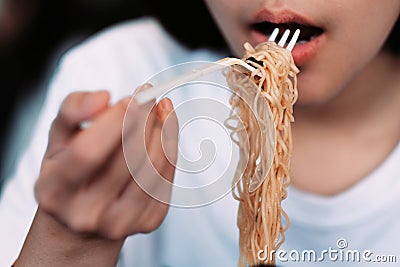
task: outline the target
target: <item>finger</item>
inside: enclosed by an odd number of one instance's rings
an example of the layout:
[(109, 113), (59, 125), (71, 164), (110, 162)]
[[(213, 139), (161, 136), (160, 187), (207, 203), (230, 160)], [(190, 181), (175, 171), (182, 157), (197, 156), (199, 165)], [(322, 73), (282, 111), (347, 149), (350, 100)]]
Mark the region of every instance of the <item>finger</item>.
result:
[[(104, 204), (121, 191), (127, 180), (130, 176), (121, 152), (121, 137), (123, 118), (130, 99), (126, 98), (97, 116), (92, 121), (90, 127), (75, 134), (75, 135), (69, 143), (67, 148), (52, 159), (48, 159), (42, 171), (42, 177), (36, 185), (35, 190), (39, 202), (44, 199), (51, 203), (49, 207), (65, 206), (68, 201), (79, 191), (78, 188), (82, 186), (89, 189), (98, 182), (93, 180), (104, 180), (98, 186), (93, 188), (93, 192), (84, 192), (87, 196), (86, 201), (82, 201), (82, 196), (77, 203), (88, 203), (88, 205), (83, 204), (81, 208), (86, 207), (91, 207), (93, 202), (98, 201), (98, 195), (104, 195), (107, 188), (110, 193), (104, 200)], [(133, 108), (132, 120), (129, 120), (128, 125), (142, 135), (133, 134), (134, 143), (143, 143), (143, 130), (136, 130), (143, 127), (138, 127), (136, 122), (145, 120), (147, 115), (144, 110), (134, 103)], [(143, 153), (134, 153), (139, 162), (146, 150), (142, 149)], [(143, 90), (150, 87), (148, 85), (144, 85), (137, 90)], [(119, 151), (120, 155), (118, 160), (114, 155)], [(152, 125), (154, 119), (150, 119), (150, 125)], [(41, 192), (46, 192), (44, 198)], [(110, 183), (116, 183), (113, 187)], [(105, 176), (110, 178), (100, 178)], [(75, 120), (77, 123), (80, 119)], [(112, 161), (116, 161), (115, 165)]]
[(178, 139), (178, 127), (176, 115), (173, 111), (173, 107), (170, 99), (162, 100), (157, 107), (157, 115), (159, 119), (151, 130), (152, 133), (146, 155), (140, 169), (133, 174), (135, 180), (141, 187), (145, 191), (150, 195), (163, 202), (169, 202), (170, 198), (170, 193), (172, 189), (172, 184), (177, 155)]
[[(174, 171), (174, 166), (169, 163), (163, 153), (161, 142), (161, 124), (159, 123), (152, 130), (154, 136), (159, 138), (153, 138), (146, 159), (139, 170), (136, 173), (135, 180), (137, 183), (131, 182), (122, 193), (120, 197), (109, 206), (104, 212), (101, 228), (102, 233), (108, 237), (117, 238), (137, 232), (148, 232), (153, 230), (159, 225), (166, 214), (167, 209), (167, 205), (159, 201), (160, 200), (168, 202), (170, 198), (172, 185), (163, 179), (167, 179), (172, 183)], [(147, 219), (143, 218), (144, 215)]]
[[(141, 232), (149, 232), (155, 229), (159, 225), (154, 225), (155, 221), (151, 222), (149, 219), (153, 216), (157, 218), (159, 217), (159, 223), (165, 217), (167, 206), (154, 199), (141, 190), (133, 180), (128, 185), (122, 196), (107, 209), (103, 215), (99, 229), (102, 234), (107, 237), (113, 239), (118, 239), (125, 236)], [(166, 211), (161, 211), (156, 208), (161, 205)], [(150, 214), (145, 211), (149, 209), (151, 210)], [(145, 213), (147, 218), (142, 218)]]
[(123, 155), (121, 148), (115, 154), (112, 161), (98, 173), (96, 180), (86, 186), (81, 186), (69, 195), (63, 197), (67, 190), (64, 186), (64, 191), (59, 194), (56, 201), (59, 202), (56, 216), (73, 230), (80, 232), (95, 232), (101, 223), (103, 215), (112, 204), (119, 198), (122, 191), (124, 191), (128, 184), (132, 182), (132, 178), (127, 167)]
[(121, 193), (125, 190), (129, 183), (132, 182), (132, 177), (127, 167), (123, 155), (121, 148), (113, 157), (114, 159), (104, 171), (102, 171), (101, 176), (96, 179), (96, 181), (89, 185), (86, 190), (80, 190), (74, 197), (68, 208), (64, 213), (66, 214), (65, 218), (72, 218), (70, 223), (75, 230), (82, 231), (95, 231), (99, 224), (103, 215), (115, 201), (119, 198)]
[[(157, 118), (158, 122), (157, 127), (161, 127), (161, 134), (158, 133), (151, 136), (151, 140), (155, 140), (159, 139), (161, 142), (161, 146), (162, 146), (167, 159), (172, 163), (175, 163), (174, 149), (169, 149), (176, 147), (171, 145), (171, 142), (177, 146), (178, 136), (178, 124), (176, 115), (174, 111), (173, 104), (169, 98), (164, 98), (157, 104), (156, 111)], [(168, 141), (170, 144), (166, 145)]]
[(86, 186), (92, 177), (107, 165), (107, 160), (116, 148), (121, 146), (121, 129), (124, 110), (127, 104), (128, 100), (124, 100), (95, 117), (91, 126), (83, 131), (76, 132), (74, 136), (70, 138), (68, 144), (58, 153), (46, 158), (42, 165), (40, 176), (35, 186), (35, 192), (38, 202), (50, 202), (43, 205), (51, 210), (64, 205), (76, 192), (80, 186)]
[(110, 96), (107, 91), (98, 91), (96, 92), (78, 92), (72, 93), (65, 98), (57, 116), (53, 122), (50, 132), (49, 146), (56, 144), (62, 144), (78, 129), (81, 122), (90, 119), (107, 108), (108, 106)]
[(173, 110), (173, 105), (170, 99), (168, 98), (164, 98), (158, 103), (157, 108), (157, 118), (158, 118), (160, 123), (163, 125), (168, 116)]
[[(143, 165), (143, 161), (146, 156), (148, 148), (152, 141), (153, 128), (157, 122), (155, 105), (155, 101), (151, 101), (147, 103), (139, 105), (133, 98), (126, 113), (123, 129), (123, 141), (124, 155), (129, 169), (132, 174), (136, 173), (139, 168)], [(143, 90), (147, 90), (150, 86), (146, 84), (137, 90)]]
[[(135, 98), (133, 97), (131, 102), (126, 112), (125, 119), (124, 129), (123, 133), (126, 137), (135, 136), (144, 136), (142, 135), (145, 131), (145, 127), (153, 126), (154, 111), (155, 101), (150, 101), (144, 104), (140, 105), (137, 103)], [(137, 88), (134, 92), (140, 92), (145, 90), (149, 90), (153, 85), (146, 83)], [(137, 123), (131, 123), (135, 121)]]
[(175, 166), (177, 158), (178, 138), (179, 130), (177, 117), (174, 111), (172, 103), (169, 99), (163, 99), (159, 104), (157, 111), (158, 118), (162, 125), (162, 131), (161, 142), (165, 157), (168, 161), (169, 165)]
[[(105, 166), (113, 153), (121, 147), (122, 124), (126, 108), (130, 100), (129, 98), (125, 98), (93, 119), (90, 127), (77, 133), (69, 142), (68, 147), (56, 155), (56, 159), (54, 169), (64, 174), (68, 174), (69, 182), (76, 183), (74, 182), (83, 183), (88, 182), (91, 177), (98, 171)], [(64, 166), (58, 166), (58, 162), (65, 162)]]
[(174, 172), (174, 165), (170, 164), (164, 154), (161, 142), (161, 125), (159, 124), (153, 129), (154, 135), (159, 137), (152, 140), (147, 156), (134, 178), (134, 182), (129, 183), (118, 199), (114, 202), (106, 212), (108, 219), (104, 220), (109, 223), (106, 229), (116, 238), (120, 237), (126, 234), (130, 234), (140, 232), (146, 233), (154, 230), (162, 221), (166, 214), (171, 195)]
[(143, 161), (140, 167), (133, 175), (135, 182), (148, 194), (154, 198), (160, 201), (165, 202), (169, 202), (170, 197), (170, 193), (172, 189), (173, 174), (169, 173), (167, 177), (165, 171), (167, 165), (172, 165), (173, 168), (175, 166), (169, 162), (165, 154), (164, 148), (161, 139), (161, 124), (158, 123), (153, 129), (153, 138), (150, 143), (146, 156)]

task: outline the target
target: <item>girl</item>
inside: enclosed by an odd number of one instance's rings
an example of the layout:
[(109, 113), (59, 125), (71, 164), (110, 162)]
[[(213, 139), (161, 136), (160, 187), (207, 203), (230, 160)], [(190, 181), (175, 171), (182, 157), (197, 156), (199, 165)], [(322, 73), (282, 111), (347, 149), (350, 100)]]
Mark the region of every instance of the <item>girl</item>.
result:
[[(196, 7), (193, 13), (168, 1), (168, 10), (179, 10), (178, 14), (170, 14), (162, 5), (159, 10), (180, 23), (175, 24), (168, 20), (166, 31), (157, 19), (146, 18), (118, 25), (92, 38), (66, 54), (53, 81), (31, 145), (29, 146), (14, 178), (7, 184), (2, 196), (1, 209), (2, 265), (10, 265), (17, 256), (16, 266), (156, 266), (235, 266), (238, 259), (238, 235), (235, 223), (237, 204), (229, 194), (215, 203), (196, 209), (169, 208), (144, 193), (133, 180), (126, 166), (121, 145), (121, 130), (131, 86), (141, 84), (151, 75), (169, 66), (183, 62), (199, 60), (215, 61), (230, 54), (241, 57), (245, 41), (255, 44), (265, 41), (272, 28), (294, 25), (301, 28), (303, 34), (292, 54), (301, 71), (298, 77), (299, 99), (295, 107), (295, 122), (293, 126), (294, 151), (292, 159), (292, 181), (284, 207), (292, 221), (284, 243), (277, 255), (278, 264), (283, 266), (344, 264), (364, 266), (366, 261), (372, 265), (399, 259), (400, 215), (396, 212), (400, 197), (399, 167), (400, 107), (400, 62), (393, 48), (398, 47), (399, 31), (395, 25), (400, 13), (400, 0), (356, 0), (352, 1), (282, 0), (247, 1), (239, 0), (205, 0), (206, 5), (226, 41), (226, 50), (220, 49), (224, 43), (210, 31), (208, 17)], [(149, 155), (159, 173), (170, 181), (178, 179), (173, 165), (162, 152), (159, 135), (164, 122), (171, 149), (176, 145), (177, 129), (171, 101), (164, 99), (150, 115), (151, 145)], [(129, 137), (126, 141), (133, 148), (138, 147), (143, 136), (135, 127), (146, 114), (134, 102), (129, 111), (134, 119), (128, 123)], [(146, 160), (147, 156), (138, 150), (133, 174), (151, 179), (157, 176)], [(186, 33), (175, 27), (187, 23), (199, 24), (207, 30)], [(196, 37), (201, 45), (192, 49), (184, 45), (185, 34)], [(83, 129), (78, 126), (89, 119), (92, 125)], [(171, 31), (181, 33), (177, 38), (170, 36)], [(49, 128), (50, 132), (46, 153), (44, 152)], [(203, 16), (200, 21), (196, 17), (197, 11)], [(176, 150), (169, 151), (176, 160)], [(105, 88), (109, 91), (90, 91)], [(38, 203), (36, 207), (33, 189)]]

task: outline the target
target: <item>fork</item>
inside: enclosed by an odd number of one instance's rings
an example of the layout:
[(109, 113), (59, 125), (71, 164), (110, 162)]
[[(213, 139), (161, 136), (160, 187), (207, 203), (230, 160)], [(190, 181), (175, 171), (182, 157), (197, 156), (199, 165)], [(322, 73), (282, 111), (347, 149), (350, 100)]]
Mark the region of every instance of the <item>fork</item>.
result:
[[(242, 60), (237, 58), (225, 58), (214, 62), (216, 63), (220, 63), (215, 65), (201, 69), (191, 71), (174, 79), (156, 86), (147, 90), (142, 91), (133, 96), (138, 104), (143, 104), (155, 99), (160, 96), (165, 92), (175, 87), (193, 80), (199, 77), (204, 75), (227, 67), (233, 65), (238, 65), (242, 66), (252, 72), (256, 69)], [(285, 48), (290, 51), (293, 49), (298, 39), (300, 34), (300, 30), (298, 28), (293, 35), (293, 36), (288, 44)], [(284, 32), (281, 38), (278, 43), (279, 46), (284, 47), (288, 39), (290, 34), (290, 30), (288, 29), (284, 31)], [(279, 28), (275, 28), (267, 41), (275, 42), (276, 38), (277, 38), (280, 31)]]

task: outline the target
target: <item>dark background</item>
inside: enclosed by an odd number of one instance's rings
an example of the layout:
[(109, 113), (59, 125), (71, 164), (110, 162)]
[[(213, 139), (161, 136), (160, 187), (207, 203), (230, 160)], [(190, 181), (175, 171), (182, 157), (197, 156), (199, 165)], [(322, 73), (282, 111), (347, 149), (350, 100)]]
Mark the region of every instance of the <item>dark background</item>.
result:
[[(16, 123), (18, 111), (31, 97), (43, 92), (58, 60), (64, 52), (91, 35), (112, 24), (137, 17), (144, 14), (135, 0), (15, 0), (2, 0), (0, 4), (0, 66), (1, 116), (2, 124), (0, 137), (2, 173), (6, 167), (4, 161), (4, 157), (13, 157), (15, 154), (6, 154), (7, 147), (11, 139), (11, 135)], [(0, 187), (2, 181), (4, 177), (0, 177)]]
[(1, 156), (0, 183), (0, 189), (3, 180), (14, 170), (20, 154), (29, 141), (30, 135), (30, 129), (34, 127), (38, 113), (46, 92), (47, 85), (61, 56), (68, 50), (102, 29), (116, 23), (146, 15), (157, 17), (168, 31), (189, 48), (207, 47), (219, 50), (226, 50), (226, 44), (202, 0), (183, 1), (179, 0), (44, 0), (0, 0), (0, 73), (1, 111), (2, 127), (0, 139)]

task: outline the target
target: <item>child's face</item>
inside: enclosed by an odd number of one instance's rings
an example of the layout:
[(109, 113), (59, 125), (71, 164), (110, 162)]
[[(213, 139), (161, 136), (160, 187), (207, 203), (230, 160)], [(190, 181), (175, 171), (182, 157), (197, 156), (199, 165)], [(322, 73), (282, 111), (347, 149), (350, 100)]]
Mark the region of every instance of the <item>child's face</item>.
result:
[(307, 42), (301, 45), (297, 45), (293, 51), (294, 58), (301, 71), (298, 77), (299, 99), (298, 104), (311, 105), (327, 101), (345, 87), (366, 65), (379, 51), (399, 15), (400, 9), (400, 0), (294, 0), (255, 0), (251, 1), (241, 0), (205, 0), (218, 24), (236, 56), (241, 57), (244, 43), (249, 41), (252, 45), (265, 41), (275, 25), (270, 23), (296, 23), (302, 25), (301, 29)]

